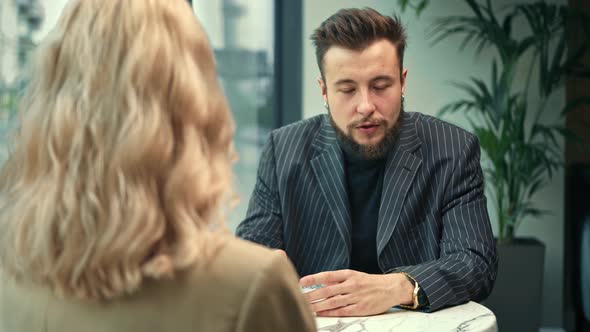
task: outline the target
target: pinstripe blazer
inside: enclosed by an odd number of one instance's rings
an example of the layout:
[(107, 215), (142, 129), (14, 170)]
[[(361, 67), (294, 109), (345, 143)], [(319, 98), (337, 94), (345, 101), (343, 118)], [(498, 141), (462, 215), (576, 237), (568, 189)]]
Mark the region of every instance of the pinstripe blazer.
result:
[[(398, 139), (386, 159), (377, 230), (377, 253), (379, 266), (384, 273), (405, 271), (417, 280), (427, 296), (432, 311), (471, 300), (478, 301), (487, 297), (493, 286), (497, 271), (496, 248), (487, 211), (480, 160), (480, 150), (477, 138), (464, 130), (435, 118), (418, 113), (403, 112), (400, 117), (401, 124)], [(351, 245), (351, 224), (343, 158), (334, 130), (327, 115), (319, 115), (273, 131), (262, 153), (255, 188), (251, 197), (246, 218), (237, 228), (237, 235), (245, 239), (271, 247), (285, 250), (301, 276), (324, 271), (349, 268)]]

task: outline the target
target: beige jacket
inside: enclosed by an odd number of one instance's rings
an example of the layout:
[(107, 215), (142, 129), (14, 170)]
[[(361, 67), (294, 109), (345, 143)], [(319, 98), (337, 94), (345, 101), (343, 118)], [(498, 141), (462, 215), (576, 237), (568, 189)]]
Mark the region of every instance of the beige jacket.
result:
[(137, 293), (106, 304), (100, 304), (71, 299), (62, 299), (54, 296), (50, 290), (36, 286), (17, 284), (0, 273), (0, 332), (6, 332), (165, 332), (201, 331), (205, 332), (228, 331), (316, 331), (315, 324), (311, 310), (303, 298), (298, 286), (296, 273), (286, 257), (279, 253), (231, 237), (207, 269), (190, 269), (167, 281), (147, 281)]

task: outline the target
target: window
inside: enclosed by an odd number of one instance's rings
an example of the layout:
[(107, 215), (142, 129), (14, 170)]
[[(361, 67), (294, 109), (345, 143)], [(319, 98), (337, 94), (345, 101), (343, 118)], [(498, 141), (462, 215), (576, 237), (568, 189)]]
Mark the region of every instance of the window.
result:
[(39, 1), (29, 0), (0, 1), (0, 145), (0, 164), (6, 159), (8, 133), (13, 126), (19, 94), (24, 86), (24, 80), (23, 76), (28, 63), (28, 58), (35, 45), (35, 34), (40, 28), (44, 19), (43, 5)]
[(236, 124), (236, 130), (234, 142), (239, 158), (234, 166), (236, 189), (240, 199), (238, 206), (233, 210), (227, 225), (233, 230), (246, 213), (247, 199), (251, 193), (256, 179), (256, 170), (262, 144), (273, 126), (274, 121), (272, 112), (274, 71), (274, 34), (273, 17), (274, 5), (273, 0), (248, 1), (244, 0), (193, 0), (194, 13), (199, 18), (208, 34), (215, 53), (219, 78), (229, 102)]
[(219, 77), (231, 107), (236, 123), (235, 145), (240, 159), (234, 167), (237, 191), (241, 201), (232, 213), (228, 225), (232, 231), (245, 216), (250, 195), (254, 187), (259, 157), (263, 145), (272, 129), (301, 118), (301, 34), (296, 32), (301, 29), (301, 3), (297, 1), (253, 0), (192, 0), (193, 8), (208, 34), (215, 53)]

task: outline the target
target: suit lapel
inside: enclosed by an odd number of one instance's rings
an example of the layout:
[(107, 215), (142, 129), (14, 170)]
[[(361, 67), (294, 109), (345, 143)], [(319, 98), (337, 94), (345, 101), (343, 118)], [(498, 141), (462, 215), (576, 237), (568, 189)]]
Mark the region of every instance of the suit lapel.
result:
[(324, 117), (322, 126), (313, 143), (315, 153), (311, 161), (314, 174), (318, 182), (320, 188), (332, 214), (337, 229), (347, 246), (348, 252), (350, 252), (351, 244), (351, 226), (349, 204), (346, 185), (343, 156), (337, 141), (335, 132), (326, 115)]
[(415, 176), (422, 162), (414, 153), (420, 146), (420, 142), (416, 132), (416, 125), (417, 113), (409, 114), (405, 112), (401, 114), (401, 122), (399, 136), (395, 146), (388, 155), (386, 162), (383, 183), (383, 188), (379, 213), (377, 233), (377, 250), (378, 258), (391, 237), (401, 214), (405, 199)]

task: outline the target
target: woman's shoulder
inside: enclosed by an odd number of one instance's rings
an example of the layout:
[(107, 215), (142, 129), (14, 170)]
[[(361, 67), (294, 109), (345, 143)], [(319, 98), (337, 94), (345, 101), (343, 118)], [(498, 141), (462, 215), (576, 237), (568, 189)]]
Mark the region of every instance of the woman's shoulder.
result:
[[(202, 266), (197, 265), (194, 270), (197, 275), (203, 273), (222, 274), (226, 274), (239, 276), (239, 280), (252, 279), (256, 278), (262, 272), (280, 271), (284, 273), (295, 275), (294, 269), (284, 255), (278, 251), (267, 248), (257, 244), (233, 237), (227, 237), (222, 246), (217, 253), (207, 262)], [(232, 277), (225, 279), (230, 281)]]
[(169, 285), (173, 288), (172, 294), (179, 291), (176, 295), (197, 298), (215, 299), (213, 305), (222, 305), (220, 301), (224, 301), (223, 305), (228, 305), (236, 308), (241, 307), (248, 298), (254, 294), (279, 293), (283, 294), (287, 290), (291, 293), (298, 293), (298, 278), (294, 268), (288, 259), (283, 253), (237, 238), (232, 237), (226, 239), (218, 251), (210, 260), (196, 264), (173, 279)]

